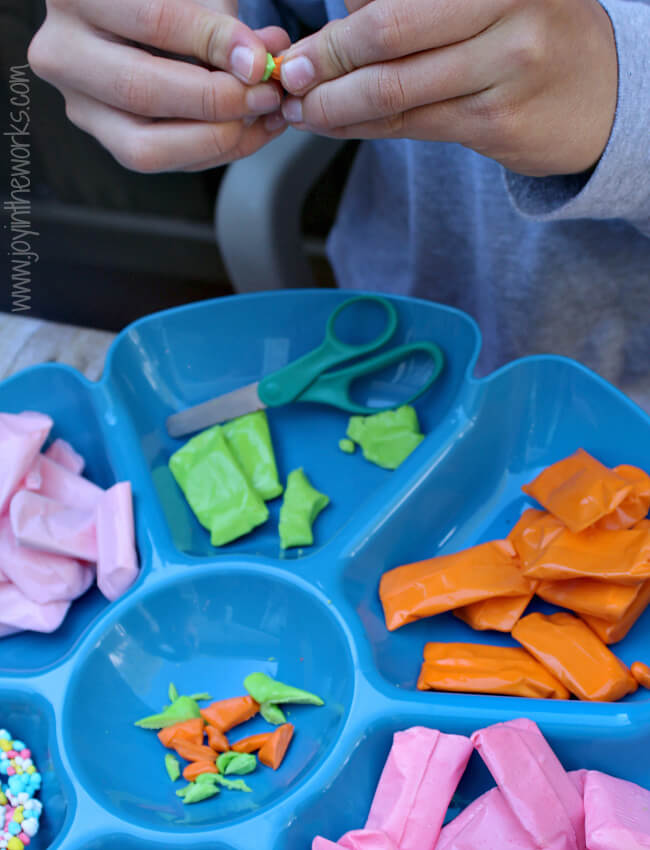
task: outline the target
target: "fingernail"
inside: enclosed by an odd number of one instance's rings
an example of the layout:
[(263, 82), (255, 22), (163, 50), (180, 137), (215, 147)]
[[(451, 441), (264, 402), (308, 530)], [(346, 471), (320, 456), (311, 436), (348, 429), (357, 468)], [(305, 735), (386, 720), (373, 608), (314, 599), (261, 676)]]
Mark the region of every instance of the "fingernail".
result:
[(281, 73), (283, 81), (288, 89), (299, 91), (311, 84), (315, 78), (315, 71), (312, 62), (305, 56), (301, 56), (283, 63)]
[(230, 63), (232, 71), (238, 78), (244, 82), (248, 82), (252, 74), (254, 62), (254, 53), (252, 49), (244, 46), (238, 46), (233, 49), (230, 58)]
[(276, 88), (269, 86), (254, 88), (247, 92), (246, 99), (247, 106), (251, 113), (263, 114), (273, 112), (280, 106), (281, 97), (279, 92)]
[(282, 111), (284, 117), (288, 123), (302, 123), (303, 119), (303, 113), (302, 100), (295, 98), (288, 98), (283, 102)]
[(265, 129), (269, 132), (273, 132), (286, 125), (286, 121), (280, 110), (267, 116), (264, 121)]

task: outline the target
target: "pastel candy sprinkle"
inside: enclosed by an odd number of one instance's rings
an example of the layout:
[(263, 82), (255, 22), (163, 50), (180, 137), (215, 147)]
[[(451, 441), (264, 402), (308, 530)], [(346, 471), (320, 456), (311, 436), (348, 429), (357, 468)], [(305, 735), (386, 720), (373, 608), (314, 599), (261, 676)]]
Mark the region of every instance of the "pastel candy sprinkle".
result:
[(11, 837), (7, 843), (7, 850), (24, 850), (24, 844), (20, 839), (16, 837)]

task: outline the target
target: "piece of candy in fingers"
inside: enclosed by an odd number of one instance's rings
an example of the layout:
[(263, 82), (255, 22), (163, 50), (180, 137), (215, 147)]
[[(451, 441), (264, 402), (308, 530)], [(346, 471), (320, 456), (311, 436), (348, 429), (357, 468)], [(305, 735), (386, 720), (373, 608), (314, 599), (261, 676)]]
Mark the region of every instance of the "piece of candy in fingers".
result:
[(271, 53), (267, 53), (266, 63), (263, 81), (273, 79), (277, 81), (281, 81), (281, 65), (284, 58), (282, 55), (274, 57)]
[(533, 842), (532, 847), (547, 850), (585, 850), (583, 799), (535, 723), (526, 719), (517, 719), (485, 728), (472, 734), (472, 741), (495, 780), (511, 810)]
[(71, 444), (61, 438), (57, 438), (53, 442), (44, 452), (45, 456), (62, 466), (74, 474), (81, 475), (85, 466), (85, 459), (75, 450)]
[(586, 836), (588, 850), (639, 850), (650, 847), (650, 792), (636, 784), (595, 771), (589, 771), (586, 778), (584, 795)]
[(97, 583), (100, 590), (107, 599), (113, 601), (125, 593), (137, 578), (139, 571), (135, 542), (132, 493), (130, 482), (119, 482), (103, 493), (97, 507), (96, 520), (98, 557), (97, 562)]
[(82, 565), (75, 559), (66, 556), (40, 551), (19, 545), (13, 533), (9, 516), (0, 518), (0, 565), (7, 578), (29, 599), (36, 604), (44, 605), (56, 601), (70, 601), (85, 593), (94, 579), (94, 571), (92, 567)]
[(96, 562), (98, 555), (94, 512), (69, 507), (57, 501), (27, 490), (20, 490), (13, 497), (10, 504), (10, 516), (13, 532), (19, 544), (42, 551), (74, 557), (85, 561)]
[(25, 412), (20, 414), (0, 413), (0, 468), (2, 468), (2, 477), (0, 481), (0, 513), (4, 512), (12, 496), (36, 459), (53, 425), (53, 420), (48, 416), (34, 412)]
[(400, 850), (431, 850), (435, 848), (447, 809), (472, 752), (471, 741), (464, 736), (444, 734), (436, 730), (422, 727), (414, 727), (394, 735), (393, 744), (379, 782), (365, 827), (386, 834)]

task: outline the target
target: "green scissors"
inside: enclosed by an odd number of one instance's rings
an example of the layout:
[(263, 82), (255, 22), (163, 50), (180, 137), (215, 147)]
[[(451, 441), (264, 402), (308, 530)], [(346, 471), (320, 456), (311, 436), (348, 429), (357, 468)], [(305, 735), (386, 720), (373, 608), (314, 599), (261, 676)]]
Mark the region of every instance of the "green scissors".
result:
[[(419, 390), (399, 404), (407, 404), (422, 395), (438, 377), (444, 365), (444, 354), (436, 344), (423, 341), (401, 345), (367, 358), (392, 338), (398, 325), (397, 313), (391, 302), (379, 296), (357, 296), (344, 301), (330, 316), (327, 323), (325, 337), (321, 345), (293, 362), (256, 382), (174, 414), (167, 418), (167, 430), (171, 437), (179, 437), (254, 411), (298, 401), (323, 403), (357, 414), (371, 414), (397, 406), (369, 408), (355, 403), (350, 396), (350, 386), (357, 379), (380, 371), (417, 353), (427, 355), (432, 361), (432, 372)], [(335, 324), (342, 312), (354, 305), (370, 304), (377, 304), (385, 311), (387, 321), (385, 328), (371, 341), (361, 344), (349, 344), (340, 339), (335, 332)], [(350, 360), (356, 360), (351, 366), (333, 371), (329, 370)]]

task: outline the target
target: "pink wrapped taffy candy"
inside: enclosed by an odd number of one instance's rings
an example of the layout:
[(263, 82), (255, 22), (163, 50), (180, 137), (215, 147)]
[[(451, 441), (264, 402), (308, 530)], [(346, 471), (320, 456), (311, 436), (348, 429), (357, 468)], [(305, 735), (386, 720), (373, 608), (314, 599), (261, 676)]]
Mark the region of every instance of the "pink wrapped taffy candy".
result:
[(13, 497), (10, 504), (10, 516), (13, 533), (19, 544), (46, 552), (66, 555), (86, 561), (96, 562), (98, 555), (94, 511), (81, 510), (67, 506), (57, 501), (27, 490), (20, 490)]
[(0, 628), (5, 636), (18, 631), (27, 630), (48, 633), (55, 631), (61, 624), (69, 608), (70, 602), (65, 600), (53, 601), (43, 604), (32, 601), (14, 584), (8, 582), (0, 584)]
[(97, 582), (100, 590), (105, 597), (112, 601), (121, 596), (131, 586), (138, 576), (138, 566), (135, 543), (132, 494), (130, 482), (119, 482), (103, 493), (97, 507), (96, 521), (98, 554), (97, 569)]
[(585, 802), (587, 847), (591, 850), (639, 850), (650, 847), (650, 792), (631, 782), (620, 779), (595, 771), (588, 771), (585, 783)]
[(79, 475), (82, 473), (85, 466), (85, 459), (73, 448), (71, 444), (61, 438), (57, 438), (53, 442), (47, 449), (44, 454), (50, 459), (74, 474)]
[(337, 843), (318, 837), (312, 842), (312, 850), (356, 850), (399, 850), (385, 833), (375, 830), (360, 829), (346, 833)]
[(34, 412), (25, 412), (20, 414), (0, 413), (0, 469), (2, 473), (0, 477), (0, 514), (4, 512), (13, 494), (36, 459), (53, 425), (52, 419), (48, 416)]
[(95, 509), (103, 492), (101, 488), (82, 476), (78, 475), (46, 456), (41, 454), (34, 461), (25, 479), (25, 487), (38, 493), (43, 496), (53, 499), (67, 506), (82, 510), (91, 511)]
[(524, 719), (518, 719), (488, 727), (473, 733), (472, 740), (496, 782), (510, 808), (532, 841), (532, 846), (541, 850), (585, 850), (584, 823), (584, 809), (582, 797), (534, 722)]

